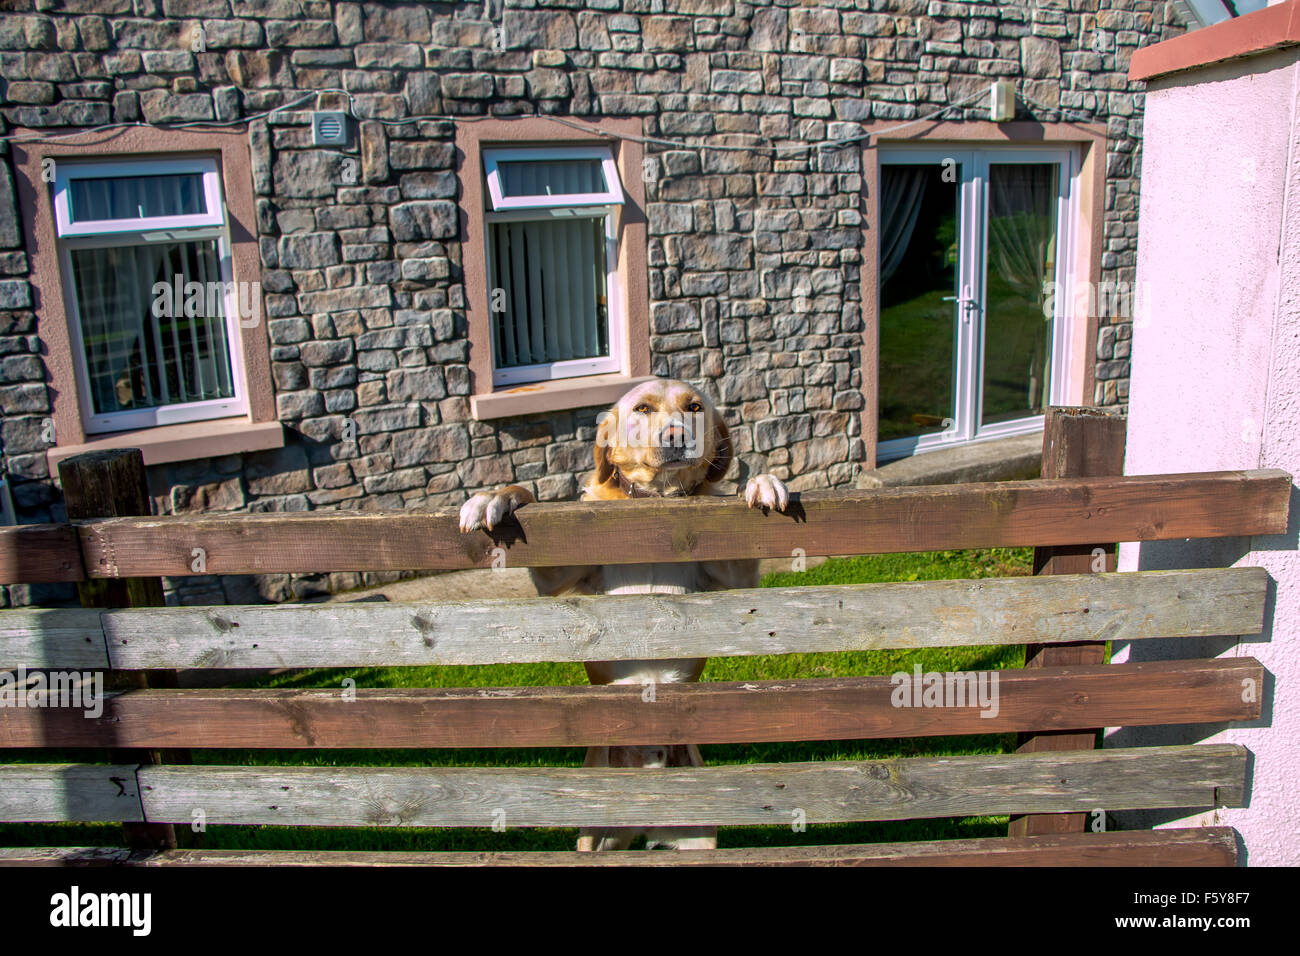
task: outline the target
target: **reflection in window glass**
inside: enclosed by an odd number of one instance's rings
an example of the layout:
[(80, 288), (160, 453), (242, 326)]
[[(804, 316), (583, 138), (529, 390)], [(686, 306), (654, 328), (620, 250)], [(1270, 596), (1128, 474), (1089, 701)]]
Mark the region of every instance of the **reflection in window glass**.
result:
[(104, 220), (139, 219), (167, 216), (193, 215), (207, 213), (202, 173), (187, 173), (122, 177), (70, 178), (68, 186), (70, 221), (75, 223)]
[(989, 168), (987, 291), (984, 339), (982, 423), (989, 424), (1042, 414), (1049, 401), (1053, 322), (1047, 290), (1056, 272), (1057, 205), (1059, 165), (1052, 163), (1035, 164), (991, 164)]
[(956, 327), (954, 302), (943, 300), (957, 291), (960, 170), (945, 177), (943, 165), (935, 164), (886, 164), (881, 167), (879, 402), (879, 441), (938, 433), (952, 426), (955, 387)]

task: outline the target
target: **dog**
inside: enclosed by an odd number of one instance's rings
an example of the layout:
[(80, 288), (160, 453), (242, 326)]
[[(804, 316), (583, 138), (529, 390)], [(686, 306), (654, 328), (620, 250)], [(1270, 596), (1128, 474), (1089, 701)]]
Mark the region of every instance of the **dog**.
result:
[[(598, 418), (594, 457), (595, 469), (586, 480), (580, 500), (621, 500), (644, 497), (672, 498), (709, 495), (729, 471), (735, 456), (730, 434), (719, 412), (704, 394), (684, 381), (657, 378), (634, 387)], [(551, 596), (578, 594), (678, 594), (759, 586), (758, 560), (740, 560), (650, 564), (629, 564), (530, 569), (539, 594)], [(592, 684), (682, 683), (698, 681), (707, 659), (676, 659), (652, 661), (597, 661), (584, 664)], [(694, 849), (716, 848), (715, 827), (669, 827), (642, 831), (632, 828), (583, 829), (578, 850), (626, 849), (644, 831), (647, 848)], [(584, 766), (605, 767), (702, 766), (702, 760), (695, 744), (647, 747), (590, 747)], [(493, 529), (515, 511), (535, 500), (528, 490), (516, 485), (472, 496), (458, 512), (461, 533)], [(744, 496), (749, 507), (786, 512), (790, 493), (780, 479), (763, 473), (749, 478)]]

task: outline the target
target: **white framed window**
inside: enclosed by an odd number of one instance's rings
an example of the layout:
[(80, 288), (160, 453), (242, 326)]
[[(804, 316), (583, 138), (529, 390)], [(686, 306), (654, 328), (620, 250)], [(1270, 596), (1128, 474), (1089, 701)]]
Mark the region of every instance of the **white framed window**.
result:
[(489, 199), (493, 210), (532, 209), (554, 207), (598, 206), (622, 204), (623, 196), (612, 151), (608, 146), (588, 147), (542, 147), (484, 150)]
[(488, 188), (485, 216), (494, 387), (621, 371), (622, 298), (617, 275), (617, 234), (624, 196), (611, 148), (601, 146), (484, 149), (483, 156)]
[(232, 274), (231, 251), (217, 161), (208, 157), (57, 162), (53, 184), (56, 231), (84, 429), (91, 434), (235, 416), (248, 411), (239, 350), (239, 306)]
[(181, 229), (224, 226), (224, 218), (219, 179), (215, 159), (190, 159), (120, 162), (72, 162), (56, 164), (55, 187), (55, 207), (58, 236), (65, 237), (137, 232), (143, 229)]
[(1012, 147), (975, 148), (937, 144), (881, 149), (877, 460), (886, 461), (951, 445), (1028, 433), (1040, 429), (1047, 404), (1068, 404), (1067, 370), (1070, 366), (1071, 242), (1080, 158), (1072, 148)]

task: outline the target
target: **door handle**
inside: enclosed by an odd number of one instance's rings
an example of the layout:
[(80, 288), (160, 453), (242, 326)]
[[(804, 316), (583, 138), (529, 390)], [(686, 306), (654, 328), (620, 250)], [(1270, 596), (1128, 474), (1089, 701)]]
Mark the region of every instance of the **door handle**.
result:
[(956, 302), (961, 304), (961, 317), (963, 322), (970, 322), (970, 310), (978, 307), (977, 300), (972, 297), (966, 296), (944, 296), (941, 301)]

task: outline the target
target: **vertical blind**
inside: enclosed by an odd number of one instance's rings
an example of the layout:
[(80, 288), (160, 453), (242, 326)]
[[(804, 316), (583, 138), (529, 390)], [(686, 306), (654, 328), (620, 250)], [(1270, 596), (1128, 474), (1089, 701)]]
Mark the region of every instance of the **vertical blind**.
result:
[(489, 301), (495, 327), (494, 350), (497, 369), (608, 355), (608, 327), (607, 276), (604, 218), (576, 217), (522, 222), (495, 222), (490, 224), (491, 296)]
[[(102, 414), (234, 396), (221, 273), (216, 240), (198, 240), (70, 250), (73, 278), (86, 366), (95, 414)], [(169, 302), (155, 309), (155, 283), (167, 283)], [(201, 283), (202, 294), (185, 296), (186, 283)], [(181, 308), (177, 309), (173, 287), (179, 288)]]
[(70, 221), (75, 222), (191, 215), (207, 212), (202, 173), (188, 173), (116, 177), (70, 178), (68, 185)]

